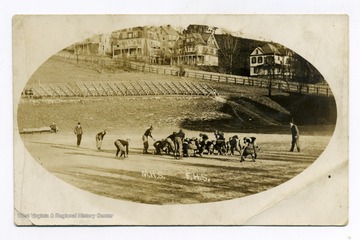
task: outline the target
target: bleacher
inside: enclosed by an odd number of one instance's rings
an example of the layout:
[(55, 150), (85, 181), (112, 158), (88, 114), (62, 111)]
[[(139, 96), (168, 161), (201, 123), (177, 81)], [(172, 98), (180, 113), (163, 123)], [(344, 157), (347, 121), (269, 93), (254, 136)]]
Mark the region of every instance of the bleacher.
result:
[(205, 83), (190, 83), (185, 81), (149, 82), (144, 81), (140, 82), (122, 82), (76, 82), (72, 84), (67, 84), (63, 83), (59, 84), (36, 84), (28, 86), (24, 92), (28, 93), (31, 88), (31, 95), (27, 94), (21, 95), (24, 97), (43, 98), (58, 97), (89, 97), (112, 96), (131, 96), (154, 95), (204, 95), (206, 96), (212, 94), (215, 90)]
[(20, 130), (20, 134), (36, 133), (52, 133), (55, 131), (52, 131), (50, 127), (41, 127), (37, 128), (24, 128), (21, 132)]

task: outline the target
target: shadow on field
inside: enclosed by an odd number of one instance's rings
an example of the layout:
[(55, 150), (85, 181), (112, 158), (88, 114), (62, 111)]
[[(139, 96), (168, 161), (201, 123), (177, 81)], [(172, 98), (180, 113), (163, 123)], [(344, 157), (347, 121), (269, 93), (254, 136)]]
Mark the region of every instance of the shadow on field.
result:
[[(45, 145), (50, 145), (51, 148), (64, 149), (68, 150), (85, 151), (90, 151), (98, 153), (108, 153), (115, 154), (116, 150), (99, 150), (92, 148), (87, 148), (79, 146), (79, 147), (73, 145), (63, 144), (57, 144), (45, 142), (31, 141), (28, 142), (33, 143)], [(76, 154), (74, 153), (68, 152), (67, 154)], [(96, 155), (91, 155), (94, 156), (98, 156)], [(78, 154), (80, 154), (79, 152)]]
[(336, 125), (337, 114), (336, 103), (334, 96), (320, 96), (304, 94), (295, 93), (291, 93), (288, 95), (275, 95), (270, 97), (271, 100), (279, 104), (290, 112), (294, 120), (297, 124), (304, 125), (322, 125), (327, 124)]
[[(105, 155), (98, 155), (85, 153), (79, 152), (65, 152), (65, 154), (72, 155), (87, 156), (94, 157), (98, 157), (111, 159), (115, 159), (115, 158), (115, 152), (113, 157), (112, 157)], [(116, 160), (120, 160), (118, 159), (116, 159)]]
[[(181, 128), (194, 131), (207, 132), (211, 132), (217, 129), (226, 132), (259, 133), (274, 134), (289, 134), (289, 121), (294, 120), (297, 125), (301, 127), (301, 132), (310, 135), (331, 135), (335, 129), (336, 119), (336, 106), (335, 99), (332, 97), (307, 95), (303, 94), (290, 94), (286, 95), (282, 94), (281, 95), (265, 96), (258, 96), (259, 99), (250, 97), (236, 96), (231, 96), (215, 111), (219, 113), (219, 117), (213, 118), (192, 119), (188, 118), (184, 119), (180, 124)], [(261, 103), (266, 102), (267, 104)]]

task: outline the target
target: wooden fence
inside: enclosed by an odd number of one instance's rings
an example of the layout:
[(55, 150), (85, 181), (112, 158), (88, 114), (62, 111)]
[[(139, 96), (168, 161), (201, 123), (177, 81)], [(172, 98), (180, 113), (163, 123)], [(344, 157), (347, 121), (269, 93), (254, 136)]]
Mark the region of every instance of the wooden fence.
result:
[[(181, 75), (179, 67), (169, 66), (152, 65), (136, 62), (132, 62), (121, 59), (113, 59), (101, 57), (74, 55), (61, 52), (55, 55), (73, 62), (79, 62), (79, 61), (90, 64), (94, 64), (99, 67), (114, 66), (120, 66), (141, 72), (146, 72), (150, 73), (177, 76)], [(226, 74), (210, 72), (186, 69), (182, 76), (186, 77), (199, 79), (218, 82), (221, 83), (229, 83), (265, 88), (269, 88), (270, 80), (265, 78), (258, 78)], [(272, 82), (272, 89), (283, 91), (306, 94), (329, 96), (332, 96), (333, 94), (330, 88), (327, 84), (307, 84), (295, 82), (289, 82), (279, 79), (274, 79)]]

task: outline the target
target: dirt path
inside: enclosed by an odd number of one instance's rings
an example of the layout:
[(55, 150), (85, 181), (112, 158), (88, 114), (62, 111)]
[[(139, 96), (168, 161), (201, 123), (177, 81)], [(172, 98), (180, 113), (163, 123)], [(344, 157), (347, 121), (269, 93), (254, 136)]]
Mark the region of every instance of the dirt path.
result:
[[(211, 202), (237, 198), (256, 193), (272, 188), (296, 176), (316, 160), (330, 140), (330, 136), (302, 136), (301, 140), (303, 149), (302, 153), (288, 152), (290, 142), (289, 135), (261, 134), (253, 134), (261, 147), (257, 162), (251, 162), (249, 158), (244, 163), (239, 163), (239, 156), (219, 156), (215, 155), (177, 160), (170, 156), (145, 155), (141, 153), (142, 145), (141, 138), (142, 132), (134, 132), (130, 129), (123, 131), (123, 136), (131, 139), (129, 158), (115, 159), (115, 148), (113, 143), (119, 136), (109, 133), (105, 136), (103, 144), (103, 151), (97, 151), (95, 147), (95, 133), (85, 133), (80, 147), (76, 147), (76, 138), (72, 132), (62, 132), (55, 134), (28, 134), (22, 136), (25, 145), (36, 161), (49, 171), (70, 184), (93, 193), (113, 198), (151, 204), (178, 204)], [(153, 135), (158, 139), (166, 137), (171, 130), (163, 130)], [(197, 136), (197, 132), (186, 132), (187, 136)], [(232, 136), (227, 133), (226, 137)]]

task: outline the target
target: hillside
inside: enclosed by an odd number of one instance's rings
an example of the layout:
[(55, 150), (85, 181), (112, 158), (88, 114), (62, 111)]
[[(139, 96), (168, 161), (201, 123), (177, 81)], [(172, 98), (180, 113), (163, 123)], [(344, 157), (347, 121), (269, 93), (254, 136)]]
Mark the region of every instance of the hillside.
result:
[[(176, 129), (180, 127), (187, 129), (199, 131), (212, 131), (216, 129), (232, 132), (242, 131), (253, 132), (267, 132), (288, 133), (288, 123), (292, 118), (300, 125), (317, 125), (302, 128), (311, 135), (315, 129), (319, 132), (332, 132), (336, 119), (336, 108), (334, 99), (330, 97), (325, 97), (298, 95), (292, 95), (275, 91), (272, 97), (268, 98), (266, 89), (230, 84), (205, 81), (221, 94), (217, 97), (193, 96), (163, 96), (76, 98), (22, 99), (18, 106), (18, 129), (46, 126), (53, 122), (57, 123), (61, 129), (71, 131), (76, 121), (81, 121), (85, 127), (95, 130), (110, 126), (118, 129), (129, 128), (144, 128), (151, 124), (159, 128)], [(34, 74), (28, 82), (34, 84), (41, 79), (41, 83), (52, 83), (82, 81), (180, 81), (196, 82), (200, 81), (195, 79), (145, 73), (124, 71), (120, 68), (113, 71), (102, 74), (91, 65), (70, 63), (58, 58), (53, 57), (43, 64)]]
[(208, 70), (216, 72), (231, 73), (237, 75), (246, 76), (250, 76), (250, 54), (254, 51), (256, 47), (264, 45), (266, 43), (270, 43), (276, 47), (280, 52), (285, 52), (285, 50), (292, 52), (293, 56), (293, 60), (292, 67), (294, 71), (296, 76), (292, 81), (296, 81), (306, 83), (315, 83), (324, 82), (324, 79), (320, 72), (311, 64), (305, 59), (296, 53), (284, 46), (278, 43), (261, 41), (250, 39), (238, 37), (231, 36), (231, 35), (222, 34), (220, 35), (215, 35), (217, 43), (219, 44), (219, 66), (217, 67), (208, 68)]

